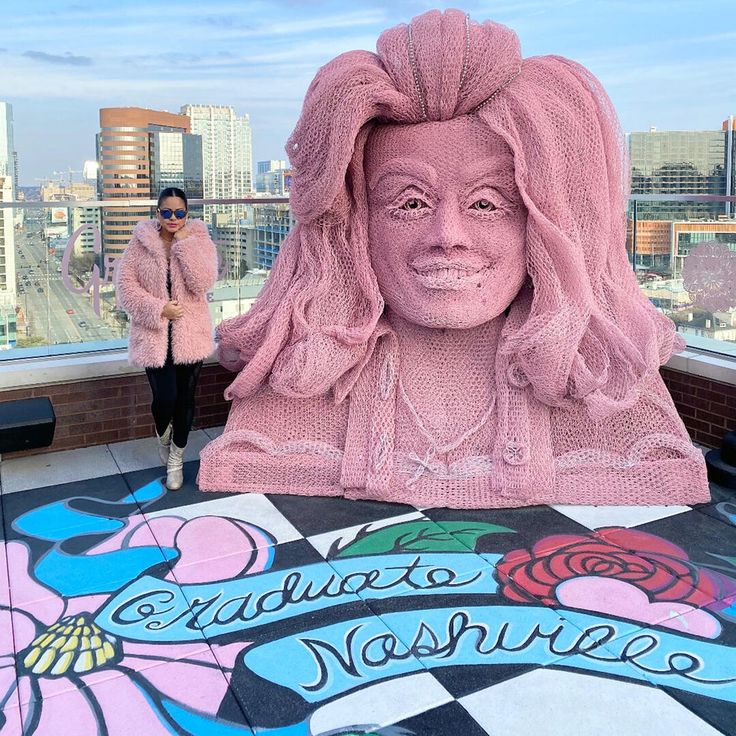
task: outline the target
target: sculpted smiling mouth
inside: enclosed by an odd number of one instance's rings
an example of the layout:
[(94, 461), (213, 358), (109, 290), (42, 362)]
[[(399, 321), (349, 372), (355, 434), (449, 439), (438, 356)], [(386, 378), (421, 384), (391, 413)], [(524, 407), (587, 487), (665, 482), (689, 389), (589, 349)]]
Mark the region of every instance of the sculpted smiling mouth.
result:
[(490, 264), (484, 259), (471, 257), (460, 259), (433, 258), (421, 257), (411, 262), (410, 267), (419, 282), (427, 288), (438, 290), (458, 290), (464, 288), (475, 277), (485, 272), (490, 268)]

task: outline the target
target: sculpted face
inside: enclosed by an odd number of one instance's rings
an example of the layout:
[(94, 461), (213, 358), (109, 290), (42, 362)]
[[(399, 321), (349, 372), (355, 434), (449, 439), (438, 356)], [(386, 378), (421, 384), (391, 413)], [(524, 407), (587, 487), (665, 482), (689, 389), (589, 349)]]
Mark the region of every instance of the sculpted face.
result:
[(526, 212), (514, 181), (513, 156), (505, 143), (472, 117), (412, 125), (379, 125), (367, 141), (365, 167), (368, 186), (370, 258), (388, 308), (410, 322), (430, 327), (472, 328), (499, 316), (511, 303), (526, 279), (525, 242)]

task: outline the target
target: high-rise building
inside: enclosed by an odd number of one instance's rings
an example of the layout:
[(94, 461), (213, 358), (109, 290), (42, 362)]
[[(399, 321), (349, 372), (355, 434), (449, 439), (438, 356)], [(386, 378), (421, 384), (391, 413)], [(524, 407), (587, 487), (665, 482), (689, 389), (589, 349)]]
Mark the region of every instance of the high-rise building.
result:
[[(733, 191), (735, 179), (734, 168), (734, 120), (731, 118), (723, 124), (722, 130), (697, 131), (659, 131), (654, 128), (646, 132), (634, 132), (629, 135), (629, 150), (632, 194), (713, 195), (724, 195)], [(671, 202), (642, 202), (637, 204), (638, 219), (670, 220), (681, 220), (711, 218), (730, 214), (730, 209), (719, 203)]]
[[(238, 199), (247, 197), (253, 190), (252, 137), (248, 114), (238, 116), (231, 106), (199, 105), (186, 104), (182, 107), (180, 112), (191, 120), (191, 132), (202, 136), (204, 195), (204, 199)], [(209, 205), (205, 207), (205, 219), (210, 223), (213, 212), (228, 213), (236, 220), (242, 218), (243, 206)]]
[(278, 254), (282, 243), (295, 224), (288, 204), (258, 204), (255, 208), (255, 221), (253, 251), (253, 264), (256, 268), (270, 270)]
[(203, 198), (203, 176), (202, 137), (196, 134), (175, 132), (157, 131), (150, 134), (150, 153), (152, 190), (157, 193), (168, 187), (178, 187), (186, 192), (188, 199)]
[(287, 196), (290, 190), (292, 173), (285, 160), (270, 160), (257, 162), (256, 187), (256, 191), (260, 193), (266, 193), (281, 196)]
[[(736, 145), (735, 139), (736, 123), (732, 116), (723, 123), (722, 130), (702, 131), (656, 131), (630, 133), (629, 138), (632, 195), (728, 195), (734, 192), (736, 181)], [(732, 246), (734, 242), (733, 208), (726, 202), (678, 202), (672, 201), (650, 202), (636, 201), (636, 243), (634, 247), (634, 225), (631, 205), (627, 247), (637, 269), (643, 271), (649, 270), (670, 278), (680, 278), (684, 261), (691, 247), (704, 240), (715, 239)]]
[[(726, 135), (726, 170), (727, 174), (726, 187), (726, 196), (732, 196), (736, 191), (736, 119), (732, 114), (728, 119), (724, 120), (722, 127)], [(735, 209), (730, 201), (725, 206), (726, 214), (729, 218), (733, 216)]]
[(242, 219), (234, 221), (229, 215), (218, 213), (212, 216), (212, 236), (217, 248), (220, 260), (220, 279), (224, 282), (239, 282), (247, 270), (252, 266), (253, 259), (254, 218), (252, 205), (245, 205), (245, 215)]
[(18, 194), (20, 178), (20, 169), (18, 155), (17, 151), (13, 151), (13, 171), (14, 199), (18, 199)]
[(257, 174), (262, 174), (281, 169), (285, 169), (289, 167), (285, 160), (268, 160), (266, 161), (261, 161), (257, 162)]
[(14, 145), (13, 122), (12, 105), (5, 102), (0, 102), (0, 176), (11, 177), (13, 195), (12, 199), (14, 199), (18, 184), (18, 160)]
[(101, 218), (100, 209), (96, 207), (77, 206), (69, 209), (70, 232), (73, 233), (83, 226), (87, 226), (79, 235), (74, 245), (74, 256), (93, 252), (95, 237), (95, 228), (99, 231), (101, 224)]
[[(0, 306), (14, 305), (16, 286), (15, 250), (13, 208), (0, 207)], [(14, 200), (12, 177), (0, 175), (0, 203)]]
[[(97, 136), (97, 152), (99, 165), (98, 186), (100, 199), (132, 198), (156, 199), (159, 191), (157, 187), (164, 179), (172, 185), (186, 188), (186, 182), (196, 177), (183, 168), (187, 163), (201, 167), (201, 163), (192, 162), (189, 152), (197, 147), (190, 139), (185, 145), (183, 138), (191, 139), (189, 118), (183, 115), (140, 108), (102, 108), (100, 112), (100, 132)], [(152, 217), (152, 206), (102, 209), (102, 232), (103, 252), (113, 257), (123, 252), (136, 222)], [(173, 134), (172, 138), (162, 138), (160, 134)], [(194, 195), (201, 191), (201, 185)]]

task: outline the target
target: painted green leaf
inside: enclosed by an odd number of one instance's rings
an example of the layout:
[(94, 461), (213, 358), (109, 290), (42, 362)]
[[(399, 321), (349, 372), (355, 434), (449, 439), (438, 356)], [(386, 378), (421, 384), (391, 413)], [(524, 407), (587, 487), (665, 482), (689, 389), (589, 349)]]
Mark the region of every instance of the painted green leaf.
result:
[(736, 557), (732, 556), (726, 556), (712, 553), (708, 553), (712, 556), (718, 558), (727, 562), (732, 566), (736, 567)]
[(461, 521), (441, 521), (442, 526), (430, 520), (420, 519), (400, 523), (371, 531), (367, 525), (353, 540), (341, 548), (339, 540), (334, 544), (328, 556), (332, 558), (338, 558), (397, 552), (466, 552), (475, 548), (479, 538), (487, 534), (500, 533), (514, 533), (514, 530), (499, 525), (483, 522)]

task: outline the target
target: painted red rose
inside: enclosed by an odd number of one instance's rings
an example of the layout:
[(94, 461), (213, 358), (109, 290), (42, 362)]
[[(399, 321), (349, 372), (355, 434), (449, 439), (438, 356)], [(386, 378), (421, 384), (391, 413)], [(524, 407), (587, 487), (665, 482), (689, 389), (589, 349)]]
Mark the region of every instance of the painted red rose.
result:
[(714, 577), (707, 571), (699, 568), (690, 561), (686, 552), (676, 545), (652, 534), (626, 528), (614, 529), (609, 528), (584, 535), (556, 535), (541, 539), (530, 549), (517, 549), (506, 554), (496, 565), (501, 592), (505, 597), (518, 602), (542, 602), (548, 605), (557, 605), (556, 588), (559, 583), (575, 577), (590, 576), (613, 578), (627, 582), (644, 590), (652, 601), (676, 601), (698, 607), (712, 603), (720, 588)]

